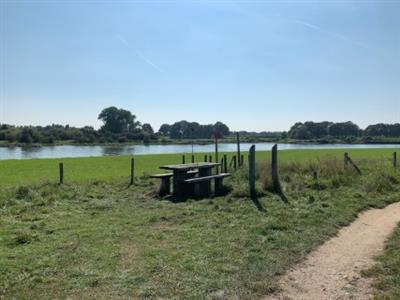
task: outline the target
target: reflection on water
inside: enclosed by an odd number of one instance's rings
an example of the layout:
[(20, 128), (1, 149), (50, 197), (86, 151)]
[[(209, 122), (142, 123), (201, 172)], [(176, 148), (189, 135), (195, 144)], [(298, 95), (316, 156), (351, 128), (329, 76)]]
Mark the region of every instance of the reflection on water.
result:
[[(13, 159), (51, 158), (74, 157), (105, 156), (128, 155), (158, 154), (177, 153), (191, 153), (191, 145), (140, 145), (86, 146), (64, 145), (66, 146), (25, 147), (0, 147), (0, 160)], [(377, 145), (353, 144), (326, 144), (322, 145), (318, 144), (279, 144), (279, 150), (292, 149), (326, 149), (355, 148), (400, 148), (400, 145), (383, 144)], [(206, 145), (194, 145), (194, 152), (214, 152), (214, 144), (208, 144)], [(224, 152), (232, 152), (236, 151), (236, 143), (223, 144), (223, 143), (219, 145), (219, 151)], [(270, 150), (274, 143), (255, 143), (257, 150)], [(241, 148), (246, 152), (250, 147), (251, 143), (242, 143)]]

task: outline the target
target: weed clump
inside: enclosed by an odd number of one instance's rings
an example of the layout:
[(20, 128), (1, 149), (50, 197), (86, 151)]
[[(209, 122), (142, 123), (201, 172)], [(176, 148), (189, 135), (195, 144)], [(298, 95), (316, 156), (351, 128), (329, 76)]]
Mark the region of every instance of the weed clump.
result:
[(14, 241), (16, 245), (20, 245), (29, 243), (36, 239), (37, 237), (28, 231), (24, 230), (20, 230), (22, 231), (18, 231), (15, 236)]
[(366, 192), (371, 193), (375, 192), (376, 193), (380, 193), (393, 191), (396, 189), (396, 185), (399, 183), (399, 179), (394, 175), (396, 174), (391, 174), (382, 170), (378, 170), (367, 177), (365, 181), (365, 188)]
[(21, 200), (31, 200), (33, 197), (31, 188), (27, 186), (20, 186), (16, 188), (15, 193), (15, 198)]

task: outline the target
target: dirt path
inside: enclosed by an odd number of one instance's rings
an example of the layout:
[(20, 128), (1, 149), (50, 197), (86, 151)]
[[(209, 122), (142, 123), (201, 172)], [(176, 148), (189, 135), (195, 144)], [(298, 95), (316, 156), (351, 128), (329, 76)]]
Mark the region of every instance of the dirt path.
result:
[(355, 299), (359, 300), (370, 299), (372, 295), (371, 281), (360, 276), (360, 271), (369, 267), (375, 263), (374, 259), (383, 249), (385, 241), (400, 221), (400, 202), (388, 206), (383, 209), (371, 209), (361, 214), (351, 225), (340, 230), (337, 236), (326, 242), (307, 257), (305, 261), (297, 266), (280, 279), (280, 285), (283, 291), (279, 294), (268, 296), (264, 300), (281, 299), (311, 300), (318, 299)]

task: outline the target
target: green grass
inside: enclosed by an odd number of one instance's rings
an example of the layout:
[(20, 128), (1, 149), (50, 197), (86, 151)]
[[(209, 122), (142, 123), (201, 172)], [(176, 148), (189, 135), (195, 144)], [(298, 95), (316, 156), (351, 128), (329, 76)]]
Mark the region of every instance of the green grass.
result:
[[(352, 170), (343, 171), (341, 160), (332, 159), (309, 163), (312, 153), (282, 152), (282, 156), (300, 158), (303, 162), (281, 163), (282, 186), (291, 204), (285, 204), (276, 196), (269, 192), (268, 167), (259, 164), (257, 178), (258, 199), (265, 211), (259, 211), (248, 197), (245, 169), (234, 174), (226, 183), (230, 193), (223, 197), (175, 203), (155, 198), (158, 182), (139, 177), (135, 186), (127, 187), (126, 180), (121, 178), (114, 180), (69, 183), (62, 186), (52, 183), (3, 187), (0, 197), (0, 298), (33, 299), (69, 298), (74, 299), (109, 298), (170, 299), (254, 299), (279, 289), (276, 278), (356, 217), (359, 212), (370, 207), (381, 207), (400, 199), (400, 174), (393, 171), (388, 162), (362, 160), (371, 157), (371, 152), (359, 152), (357, 158), (364, 174), (358, 177)], [(312, 170), (317, 170), (319, 176), (318, 183), (313, 179)]]
[[(58, 162), (64, 162), (65, 178), (66, 182), (84, 182), (92, 180), (113, 180), (126, 178), (127, 182), (130, 172), (130, 157), (126, 156), (108, 157), (96, 157), (74, 158), (50, 159), (16, 160), (6, 160), (0, 161), (0, 186), (7, 186), (19, 184), (35, 184), (47, 181), (54, 182), (58, 182)], [(281, 162), (295, 161), (300, 162), (305, 162), (319, 159), (334, 158), (341, 161), (345, 151), (349, 152), (351, 157), (355, 160), (366, 159), (375, 159), (388, 161), (395, 149), (354, 149), (348, 150), (336, 149), (334, 150), (287, 150), (279, 152), (279, 158)], [(161, 172), (159, 166), (169, 164), (180, 163), (182, 158), (182, 154), (165, 154), (161, 155), (139, 155), (135, 157), (136, 169), (136, 174), (139, 176), (145, 174), (157, 173)], [(260, 163), (269, 161), (270, 157), (270, 152), (257, 152), (257, 159)], [(196, 154), (196, 161), (202, 161), (204, 158), (204, 154)], [(228, 153), (228, 161), (234, 153)], [(190, 155), (186, 155), (187, 162)], [(246, 156), (248, 152), (243, 152)]]
[(388, 241), (387, 240), (384, 254), (378, 257), (378, 263), (374, 267), (367, 271), (364, 275), (371, 277), (375, 279), (375, 300), (393, 300), (400, 299), (400, 226), (399, 226)]

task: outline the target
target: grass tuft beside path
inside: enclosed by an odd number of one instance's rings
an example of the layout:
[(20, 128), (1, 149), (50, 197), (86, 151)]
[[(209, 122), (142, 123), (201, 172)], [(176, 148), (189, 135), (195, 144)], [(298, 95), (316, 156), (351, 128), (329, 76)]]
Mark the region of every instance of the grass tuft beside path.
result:
[(400, 299), (400, 226), (399, 226), (388, 241), (387, 240), (385, 251), (382, 255), (377, 258), (378, 262), (375, 266), (364, 273), (365, 276), (374, 278), (375, 282), (374, 286), (375, 288), (375, 300), (395, 300)]

